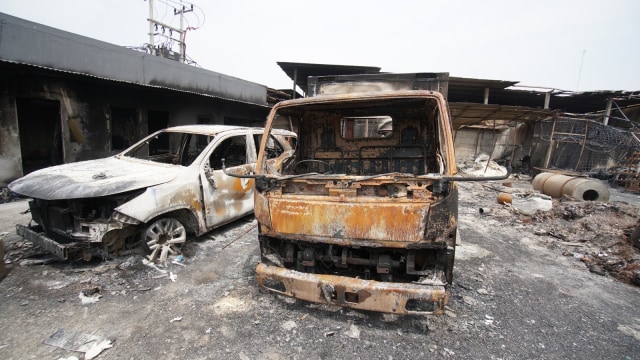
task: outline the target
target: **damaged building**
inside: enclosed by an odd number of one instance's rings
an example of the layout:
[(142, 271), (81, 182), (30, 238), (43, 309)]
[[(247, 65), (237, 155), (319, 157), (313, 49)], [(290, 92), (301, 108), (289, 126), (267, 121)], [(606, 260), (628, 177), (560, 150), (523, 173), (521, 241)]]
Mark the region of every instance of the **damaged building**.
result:
[[(640, 143), (638, 139), (640, 118), (640, 91), (624, 91), (620, 90), (575, 92), (548, 88), (537, 88), (522, 86), (516, 81), (511, 81), (450, 77), (448, 84), (448, 100), (453, 121), (454, 137), (457, 160), (464, 167), (464, 162), (472, 162), (482, 156), (490, 159), (511, 161), (518, 171), (529, 172), (534, 168), (553, 168), (584, 173), (599, 173), (609, 178), (637, 170), (637, 165), (630, 171), (630, 165), (640, 161)], [(383, 75), (378, 67), (278, 62), (279, 66), (293, 81), (293, 89), (303, 89), (301, 96), (313, 91), (307, 82), (309, 76), (339, 76), (343, 79), (350, 74)]]
[[(347, 76), (351, 74), (382, 74), (379, 67), (279, 62), (278, 64), (294, 83), (292, 91), (277, 91), (258, 84), (160, 57), (63, 31), (0, 13), (0, 174), (0, 186), (32, 171), (52, 165), (102, 157), (117, 153), (148, 133), (169, 126), (189, 124), (219, 124), (261, 126), (271, 106), (278, 101), (307, 95), (309, 76)], [(518, 169), (555, 168), (616, 178), (628, 185), (640, 159), (640, 143), (636, 134), (640, 116), (640, 91), (599, 91), (577, 92), (521, 86), (517, 81), (511, 81), (449, 77), (448, 96), (453, 122), (454, 138), (458, 161), (462, 164), (482, 156), (497, 160), (511, 161)], [(292, 128), (288, 122), (279, 127)]]
[(262, 126), (268, 110), (268, 90), (266, 86), (119, 46), (63, 31), (0, 13), (0, 157), (0, 185), (4, 186), (10, 181), (35, 170), (53, 165), (103, 157), (120, 152), (147, 134), (169, 126), (192, 124), (217, 124)]

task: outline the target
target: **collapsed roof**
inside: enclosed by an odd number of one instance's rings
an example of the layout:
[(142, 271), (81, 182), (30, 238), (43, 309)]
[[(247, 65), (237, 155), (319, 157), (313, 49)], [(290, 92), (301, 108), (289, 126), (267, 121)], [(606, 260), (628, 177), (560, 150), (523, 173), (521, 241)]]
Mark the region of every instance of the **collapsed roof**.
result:
[[(523, 86), (515, 81), (449, 77), (447, 96), (455, 128), (475, 126), (493, 126), (518, 122), (540, 121), (560, 113), (601, 114), (615, 106), (620, 110), (640, 105), (640, 91), (627, 91), (617, 90), (576, 92), (547, 88), (538, 88)], [(297, 85), (306, 92), (308, 87), (307, 77), (314, 76), (372, 74), (380, 73), (380, 67), (365, 66), (314, 64), (305, 63), (277, 62), (283, 71), (294, 81), (294, 90)]]

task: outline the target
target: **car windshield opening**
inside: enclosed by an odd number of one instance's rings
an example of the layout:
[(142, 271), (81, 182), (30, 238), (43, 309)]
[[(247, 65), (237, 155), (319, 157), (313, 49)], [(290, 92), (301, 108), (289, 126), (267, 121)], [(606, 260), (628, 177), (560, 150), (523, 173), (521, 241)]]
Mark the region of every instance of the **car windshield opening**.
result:
[(208, 135), (191, 133), (169, 132), (160, 132), (141, 141), (125, 153), (124, 156), (157, 162), (177, 165), (188, 166), (193, 162), (209, 143), (212, 137)]

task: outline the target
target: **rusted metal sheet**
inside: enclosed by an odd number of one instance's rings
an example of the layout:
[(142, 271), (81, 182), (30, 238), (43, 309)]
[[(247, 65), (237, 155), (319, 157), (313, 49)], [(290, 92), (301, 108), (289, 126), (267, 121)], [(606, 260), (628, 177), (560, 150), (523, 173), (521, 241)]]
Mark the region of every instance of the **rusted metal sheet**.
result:
[(366, 239), (372, 241), (392, 241), (406, 243), (415, 243), (423, 240), (429, 203), (414, 203), (404, 202), (400, 204), (389, 199), (374, 199), (359, 201), (321, 200), (312, 202), (306, 199), (292, 197), (271, 200), (270, 205), (272, 215), (270, 228), (277, 233), (286, 234), (295, 234), (301, 237), (312, 236), (347, 239)]

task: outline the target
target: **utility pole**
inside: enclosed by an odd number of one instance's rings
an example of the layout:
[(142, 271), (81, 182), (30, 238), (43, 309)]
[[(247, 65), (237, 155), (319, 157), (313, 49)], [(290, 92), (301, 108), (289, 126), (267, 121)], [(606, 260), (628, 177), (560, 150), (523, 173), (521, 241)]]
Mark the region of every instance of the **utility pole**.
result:
[(152, 54), (154, 53), (154, 24), (152, 18), (153, 20), (153, 0), (148, 0), (149, 2), (149, 19), (148, 17), (149, 25), (149, 38), (150, 36), (149, 43), (149, 47)]
[[(163, 48), (156, 52), (155, 43), (155, 36), (160, 34), (157, 31), (159, 26), (162, 30), (162, 35), (173, 41), (177, 42), (179, 48), (178, 53), (180, 62), (184, 63), (186, 59), (185, 31), (183, 29), (184, 13), (193, 12), (193, 5), (188, 9), (184, 6), (181, 5), (181, 9), (174, 9), (174, 15), (180, 15), (180, 27), (176, 28), (161, 22), (153, 18), (153, 0), (149, 0), (149, 18), (147, 19), (149, 23), (149, 47), (152, 54), (166, 57), (167, 52), (171, 50)], [(168, 29), (170, 35), (166, 36), (165, 33)], [(172, 37), (174, 32), (177, 34), (177, 38)]]
[(183, 31), (183, 25), (184, 13), (191, 12), (193, 11), (193, 3), (190, 9), (186, 9), (182, 4), (182, 0), (180, 1), (182, 9), (178, 10), (174, 9), (174, 15), (180, 14), (180, 29), (179, 33), (180, 37), (179, 45), (180, 47), (180, 58), (183, 63), (186, 61), (186, 44), (185, 42), (186, 38), (185, 33), (187, 33)]

